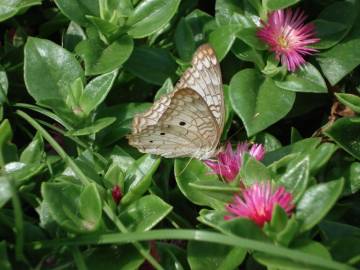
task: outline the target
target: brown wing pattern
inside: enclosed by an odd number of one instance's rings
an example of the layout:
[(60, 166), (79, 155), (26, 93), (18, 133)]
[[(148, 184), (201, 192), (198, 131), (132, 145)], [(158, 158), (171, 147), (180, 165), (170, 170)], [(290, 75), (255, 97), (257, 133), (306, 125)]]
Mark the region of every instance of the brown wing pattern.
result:
[(166, 110), (155, 125), (148, 125), (138, 133), (134, 133), (129, 136), (129, 143), (138, 149), (142, 152), (160, 155), (167, 157), (176, 157), (189, 156), (201, 159), (205, 159), (211, 157), (215, 150), (219, 140), (219, 129), (216, 121), (209, 109), (207, 104), (203, 98), (195, 91), (186, 87), (185, 89), (179, 89), (174, 92), (167, 95), (170, 102)]
[(217, 122), (221, 133), (224, 125), (225, 110), (220, 66), (214, 51), (208, 44), (205, 44), (200, 46), (194, 54), (192, 61), (192, 67), (186, 70), (183, 75), (175, 86), (175, 90), (183, 88), (191, 88), (200, 94), (204, 99)]

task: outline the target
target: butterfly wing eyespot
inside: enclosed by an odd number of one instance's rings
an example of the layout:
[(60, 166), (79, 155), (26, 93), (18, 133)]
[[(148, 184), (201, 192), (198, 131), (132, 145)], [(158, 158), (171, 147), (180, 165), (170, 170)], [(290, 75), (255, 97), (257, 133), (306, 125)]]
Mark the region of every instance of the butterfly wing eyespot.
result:
[(136, 116), (133, 121), (133, 130), (132, 134), (128, 136), (130, 144), (138, 149), (142, 152), (155, 154), (167, 157), (183, 157), (188, 156), (203, 159), (208, 158), (216, 153), (216, 149), (219, 142), (224, 124), (225, 110), (221, 74), (220, 67), (214, 51), (210, 45), (206, 44), (199, 47), (194, 54), (191, 67), (187, 69), (176, 85), (173, 92), (163, 96), (153, 104), (149, 110)]

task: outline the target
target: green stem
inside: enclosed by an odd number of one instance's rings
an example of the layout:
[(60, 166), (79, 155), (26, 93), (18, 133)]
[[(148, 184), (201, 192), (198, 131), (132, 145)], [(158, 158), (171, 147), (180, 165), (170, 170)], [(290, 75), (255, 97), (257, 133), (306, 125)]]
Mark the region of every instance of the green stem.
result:
[[(83, 184), (86, 185), (90, 183), (89, 179), (86, 176), (82, 171), (76, 164), (66, 153), (62, 148), (51, 136), (48, 132), (44, 129), (32, 118), (23, 111), (18, 110), (16, 113), (23, 118), (39, 132), (44, 139), (48, 141), (48, 142), (59, 155), (69, 166), (74, 172)], [(114, 223), (121, 232), (128, 233), (126, 228), (117, 217), (110, 207), (105, 203), (104, 208), (105, 212), (108, 216)], [(132, 244), (135, 246), (145, 259), (147, 259), (155, 268), (159, 270), (163, 270), (162, 266), (138, 243), (136, 242)]]
[(74, 247), (71, 249), (72, 253), (76, 266), (78, 270), (87, 270), (87, 268), (83, 257), (81, 253), (78, 248), (79, 247)]
[[(140, 243), (136, 242), (132, 242), (135, 247), (146, 260), (156, 269), (160, 270), (164, 270), (160, 264), (156, 261), (156, 259), (149, 254)], [(120, 220), (111, 209), (109, 205), (105, 203), (103, 208), (105, 213), (106, 213), (110, 220), (114, 221), (113, 222), (122, 233), (128, 233), (128, 229), (124, 226)]]
[(86, 176), (81, 170), (75, 163), (66, 153), (62, 148), (41, 125), (37, 123), (34, 119), (24, 112), (20, 110), (17, 110), (16, 113), (17, 114), (23, 118), (40, 133), (43, 138), (48, 141), (48, 142), (64, 161), (74, 172), (78, 177), (81, 182), (85, 185), (90, 183), (89, 179)]
[(219, 233), (200, 230), (163, 229), (161, 230), (154, 230), (145, 232), (123, 233), (112, 233), (108, 234), (83, 236), (72, 239), (59, 239), (47, 241), (38, 241), (29, 244), (35, 249), (47, 248), (68, 245), (111, 244), (120, 244), (138, 241), (178, 239), (207, 242), (244, 248), (251, 250), (262, 252), (281, 258), (289, 259), (295, 263), (303, 263), (307, 268), (316, 269), (321, 268), (337, 270), (356, 270), (353, 267), (325, 258), (279, 246), (266, 242), (240, 237), (233, 235), (226, 235)]
[(23, 253), (24, 241), (24, 224), (22, 211), (21, 207), (21, 203), (16, 190), (15, 186), (11, 182), (13, 181), (9, 181), (11, 186), (12, 194), (12, 202), (14, 214), (15, 226), (14, 225), (15, 231), (14, 229), (15, 237), (15, 255), (17, 260), (25, 262), (27, 262)]

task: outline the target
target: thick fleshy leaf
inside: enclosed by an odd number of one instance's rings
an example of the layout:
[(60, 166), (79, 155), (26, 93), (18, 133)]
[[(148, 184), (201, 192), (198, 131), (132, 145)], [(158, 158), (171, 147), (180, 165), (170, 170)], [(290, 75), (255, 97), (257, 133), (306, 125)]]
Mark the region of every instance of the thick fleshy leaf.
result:
[(242, 262), (245, 258), (247, 251), (242, 248), (236, 248), (229, 246), (222, 245), (196, 241), (190, 241), (188, 245), (188, 261), (192, 270), (215, 269), (236, 269)]
[(295, 100), (295, 94), (289, 91), (286, 91), (278, 87), (271, 78), (264, 77), (260, 73), (253, 69), (244, 69), (233, 76), (230, 83), (230, 98), (233, 109), (239, 115), (243, 122), (249, 137), (273, 124), (284, 117), (290, 110)]
[[(278, 257), (269, 255), (270, 254), (256, 252), (253, 257), (259, 262), (269, 268), (293, 270), (310, 269), (315, 269), (315, 268), (308, 268), (307, 266), (306, 264), (302, 264), (297, 262), (295, 263), (288, 259)], [(302, 240), (294, 243), (291, 247), (291, 249), (300, 251), (316, 256), (322, 257), (327, 259), (331, 259), (330, 253), (325, 246), (318, 242), (307, 240)], [(316, 269), (325, 270), (329, 268), (317, 267)]]
[(130, 166), (126, 172), (125, 180), (124, 185), (124, 192), (125, 194), (121, 201), (121, 203), (125, 205), (133, 202), (146, 192), (149, 187), (151, 183), (152, 177), (159, 165), (161, 159), (148, 154), (144, 155)]
[(128, 206), (119, 214), (119, 218), (129, 231), (134, 232), (140, 232), (149, 230), (152, 228), (168, 215), (173, 208), (156, 195), (147, 195), (135, 201)]
[[(218, 25), (227, 25), (232, 24), (237, 26), (238, 28), (243, 27), (251, 27), (255, 25), (251, 18), (255, 18), (255, 14), (251, 14), (244, 6), (247, 5), (235, 0), (217, 0), (215, 6), (215, 15), (216, 21)], [(247, 14), (249, 16), (245, 16), (245, 9)]]
[(346, 1), (335, 2), (328, 6), (320, 13), (318, 18), (314, 22), (316, 29), (316, 36), (321, 40), (312, 46), (318, 49), (325, 49), (329, 48), (333, 46), (343, 39), (352, 27), (357, 15), (358, 5), (356, 0), (352, 0)]
[(135, 38), (142, 38), (148, 36), (152, 34), (164, 26), (175, 14), (180, 3), (180, 0), (146, 0), (140, 2), (132, 13), (127, 20), (127, 25), (131, 28), (128, 32), (129, 35)]
[(265, 67), (265, 63), (261, 51), (256, 50), (244, 42), (240, 40), (235, 40), (234, 44), (231, 50), (237, 58), (242, 59), (240, 60), (252, 62), (260, 69), (262, 69)]
[(13, 134), (12, 129), (8, 120), (6, 118), (0, 125), (0, 166), (2, 167), (7, 163), (17, 160), (17, 148), (11, 141), (13, 137)]
[(0, 176), (0, 209), (3, 207), (12, 196), (14, 187), (10, 186), (13, 184), (10, 181), (9, 177), (5, 176)]
[(6, 247), (6, 243), (4, 240), (0, 242), (0, 269), (7, 270), (11, 270), (12, 268), (10, 262), (9, 263)]
[(341, 179), (315, 185), (306, 190), (306, 191), (298, 203), (296, 209), (296, 218), (302, 222), (300, 230), (302, 232), (307, 231), (320, 222), (322, 218), (326, 215), (336, 202), (340, 195), (343, 189), (344, 184), (344, 180)]
[(323, 72), (325, 76), (331, 84), (331, 85), (335, 85), (337, 83), (348, 74), (356, 67), (360, 64), (360, 55), (354, 52), (360, 52), (360, 20), (357, 20), (351, 31), (344, 40), (339, 43), (335, 46), (330, 49), (320, 53), (317, 59)]
[(38, 132), (34, 137), (30, 144), (23, 150), (20, 156), (20, 160), (18, 161), (25, 163), (34, 163), (39, 162), (42, 160), (44, 153), (44, 143), (42, 138), (40, 134)]
[(133, 52), (131, 56), (126, 63), (125, 66), (126, 69), (136, 76), (150, 83), (157, 85), (162, 85), (165, 80), (170, 77), (174, 77), (177, 67), (176, 63), (173, 59), (168, 51), (164, 49), (159, 48), (141, 47), (136, 47)]
[(64, 34), (63, 39), (63, 47), (68, 50), (71, 51), (73, 51), (79, 42), (80, 42), (86, 39), (86, 35), (84, 31), (81, 27), (81, 26), (76, 23), (73, 21), (71, 21), (69, 25)]
[(0, 22), (8, 19), (14, 16), (20, 11), (25, 8), (36, 5), (40, 5), (42, 0), (26, 0), (28, 1), (20, 0), (10, 0), (12, 1), (6, 0), (0, 0)]
[(195, 52), (196, 48), (194, 37), (192, 30), (188, 22), (183, 18), (179, 21), (179, 22), (176, 28), (175, 35), (175, 43), (176, 49), (179, 55), (182, 60), (190, 62), (192, 58), (193, 53)]
[(131, 125), (133, 118), (135, 114), (140, 113), (144, 111), (150, 107), (150, 103), (125, 103), (103, 109), (99, 111), (98, 117), (102, 118), (107, 117), (115, 117), (116, 121), (110, 126), (101, 131), (97, 136), (97, 140), (104, 145), (108, 145), (113, 143), (118, 140), (119, 140), (127, 134), (131, 132)]
[(88, 115), (92, 110), (96, 109), (97, 106), (103, 102), (110, 90), (112, 86), (117, 75), (117, 71), (109, 73), (99, 76), (92, 80), (87, 84), (81, 97), (79, 104), (84, 113)]
[(82, 188), (78, 185), (64, 182), (60, 183), (51, 183), (45, 182), (42, 186), (42, 194), (52, 216), (59, 225), (72, 232), (79, 233), (86, 233), (94, 231), (99, 227), (102, 214), (102, 208), (100, 196), (94, 184), (90, 184), (84, 188)]
[(242, 181), (245, 185), (250, 186), (256, 182), (261, 181), (271, 180), (271, 176), (269, 171), (261, 162), (256, 160), (256, 159), (250, 157), (246, 160), (241, 168), (240, 172), (241, 178)]
[(50, 41), (38, 38), (30, 37), (27, 41), (24, 52), (25, 53), (24, 66), (24, 76), (27, 89), (30, 95), (35, 99), (37, 103), (41, 103), (53, 107), (57, 103), (55, 102), (48, 103), (49, 100), (65, 100), (70, 90), (70, 85), (79, 77), (82, 81), (84, 76), (83, 71), (80, 65), (72, 54), (56, 44)]
[(291, 6), (299, 2), (301, 0), (265, 0), (264, 2), (263, 0), (263, 5), (269, 9), (270, 10), (274, 10), (283, 9), (287, 7)]
[(85, 69), (86, 75), (94, 75), (101, 74), (107, 72), (113, 71), (115, 69), (120, 67), (130, 56), (133, 50), (133, 41), (128, 35), (124, 35), (108, 45), (102, 42), (101, 40), (92, 38), (83, 41), (78, 44), (75, 50), (84, 60), (85, 64)]
[(66, 133), (66, 135), (71, 136), (82, 136), (95, 134), (103, 129), (107, 127), (116, 121), (116, 118), (114, 117), (107, 117), (103, 118), (96, 119), (95, 122), (90, 125), (80, 129), (71, 130)]
[(287, 170), (281, 177), (279, 180), (279, 184), (283, 185), (286, 189), (286, 190), (292, 194), (295, 203), (303, 194), (304, 193), (309, 181), (309, 159), (310, 158), (306, 157), (304, 159), (300, 160), (296, 163), (291, 163), (292, 166), (289, 166)]
[(359, 114), (360, 114), (360, 97), (352, 94), (340, 93), (335, 93), (336, 96), (340, 102), (346, 106), (347, 106), (355, 112)]
[(203, 181), (220, 181), (217, 175), (210, 174), (210, 169), (206, 166), (200, 161), (195, 159), (190, 160), (188, 159), (175, 159), (175, 176), (177, 184), (182, 193), (191, 201), (198, 205), (212, 206), (210, 207), (218, 209), (223, 209), (225, 203), (231, 200), (231, 193), (226, 194), (222, 189), (216, 190), (209, 190), (200, 189), (196, 184)]
[[(119, 270), (120, 265), (122, 270), (132, 270), (139, 269), (144, 260), (143, 256), (139, 252), (132, 244), (124, 244), (126, 245), (106, 246), (102, 246), (97, 248), (91, 252), (88, 256), (84, 256), (85, 261), (87, 269), (92, 270), (102, 269), (113, 270)], [(123, 255), (126, 254), (126, 256)]]
[(231, 48), (235, 40), (236, 27), (235, 29), (235, 27), (231, 25), (226, 25), (228, 26), (221, 26), (217, 28), (212, 32), (209, 35), (209, 42), (213, 47), (216, 53), (218, 60), (220, 61), (227, 55)]
[(57, 5), (62, 12), (64, 14), (71, 20), (83, 26), (87, 26), (89, 23), (87, 19), (86, 20), (86, 15), (100, 16), (99, 15), (99, 6), (98, 1), (88, 0), (77, 0), (73, 1), (61, 0), (55, 0), (56, 5)]
[(324, 133), (328, 136), (332, 138), (339, 146), (352, 155), (356, 158), (360, 160), (360, 118), (352, 118), (344, 117), (346, 118), (341, 118), (336, 121), (330, 128), (326, 129)]
[(321, 74), (314, 66), (308, 63), (302, 66), (298, 71), (288, 74), (283, 81), (275, 81), (276, 85), (286, 90), (297, 92), (304, 92), (323, 93), (327, 93), (327, 87), (325, 82)]

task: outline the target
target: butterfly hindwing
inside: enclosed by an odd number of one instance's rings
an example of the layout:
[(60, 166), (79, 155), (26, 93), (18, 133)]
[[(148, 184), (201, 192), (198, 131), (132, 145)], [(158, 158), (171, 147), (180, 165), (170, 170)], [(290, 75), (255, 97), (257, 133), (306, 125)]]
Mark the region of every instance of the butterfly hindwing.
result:
[(203, 158), (207, 155), (215, 151), (219, 139), (218, 126), (216, 121), (209, 109), (207, 104), (203, 98), (195, 91), (186, 87), (185, 89), (179, 89), (168, 95), (170, 102), (166, 110), (155, 125), (149, 125), (138, 133), (129, 136), (129, 143), (137, 148), (142, 152), (150, 153), (160, 155), (167, 157), (194, 156), (193, 157)]

